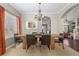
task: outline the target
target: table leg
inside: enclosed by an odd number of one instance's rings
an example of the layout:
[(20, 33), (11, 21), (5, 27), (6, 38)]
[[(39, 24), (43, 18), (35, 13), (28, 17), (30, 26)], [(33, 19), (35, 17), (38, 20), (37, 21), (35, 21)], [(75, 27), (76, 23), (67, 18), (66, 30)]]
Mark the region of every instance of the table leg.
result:
[(23, 49), (26, 49), (27, 47), (26, 38), (23, 38)]
[(37, 38), (37, 47), (39, 44), (39, 38)]
[(14, 47), (16, 47), (16, 41), (14, 44)]
[(50, 50), (53, 49), (55, 49), (55, 43), (53, 38), (52, 40), (54, 41), (51, 41), (50, 46)]

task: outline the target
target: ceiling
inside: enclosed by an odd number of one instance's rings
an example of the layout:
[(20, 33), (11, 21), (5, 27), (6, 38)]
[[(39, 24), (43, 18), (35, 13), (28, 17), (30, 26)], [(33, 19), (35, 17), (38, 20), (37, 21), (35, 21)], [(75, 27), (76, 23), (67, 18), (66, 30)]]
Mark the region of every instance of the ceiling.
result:
[[(13, 3), (9, 4), (21, 13), (29, 14), (30, 13), (37, 13), (38, 11), (38, 7), (39, 7), (38, 3), (14, 3), (12, 4)], [(63, 8), (64, 8), (69, 4), (67, 3), (42, 3), (41, 5), (41, 9), (42, 13), (49, 13), (56, 14), (63, 10)]]

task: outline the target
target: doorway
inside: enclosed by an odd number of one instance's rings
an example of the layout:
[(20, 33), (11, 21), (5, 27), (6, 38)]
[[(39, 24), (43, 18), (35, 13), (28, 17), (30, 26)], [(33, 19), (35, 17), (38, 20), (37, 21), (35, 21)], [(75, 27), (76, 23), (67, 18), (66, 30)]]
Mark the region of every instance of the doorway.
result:
[(44, 16), (42, 20), (42, 32), (45, 34), (51, 34), (51, 21), (50, 17), (46, 16)]
[(42, 24), (43, 28), (43, 33), (46, 34), (47, 34), (47, 24)]

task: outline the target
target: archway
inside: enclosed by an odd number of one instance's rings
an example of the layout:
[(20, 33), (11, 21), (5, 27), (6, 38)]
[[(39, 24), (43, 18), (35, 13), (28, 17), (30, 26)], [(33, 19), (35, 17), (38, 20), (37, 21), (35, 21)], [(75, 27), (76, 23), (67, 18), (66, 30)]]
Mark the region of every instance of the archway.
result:
[(50, 17), (46, 16), (44, 16), (42, 20), (42, 32), (45, 34), (51, 34), (51, 21)]

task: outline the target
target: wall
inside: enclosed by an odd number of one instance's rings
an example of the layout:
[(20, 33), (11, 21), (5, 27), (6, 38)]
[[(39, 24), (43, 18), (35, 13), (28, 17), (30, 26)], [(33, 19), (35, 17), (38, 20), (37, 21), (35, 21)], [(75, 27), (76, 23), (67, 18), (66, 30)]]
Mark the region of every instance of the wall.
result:
[(56, 14), (54, 17), (54, 15), (50, 18), (52, 18), (51, 23), (51, 34), (59, 34), (59, 27), (58, 24), (59, 26), (58, 21), (58, 16)]
[[(37, 30), (41, 31), (42, 30), (42, 26), (40, 24), (42, 22), (38, 23), (39, 24), (38, 28), (39, 29), (32, 30), (34, 29), (26, 30), (25, 26), (26, 24), (25, 25), (26, 21), (31, 20), (36, 20), (34, 18), (34, 14), (23, 14), (21, 18), (21, 25), (22, 23), (21, 27), (21, 31), (26, 33), (29, 34), (30, 34), (34, 31), (39, 31)], [(57, 15), (46, 13), (47, 14), (42, 14), (51, 18), (51, 34), (54, 33), (58, 33), (57, 22)]]
[[(34, 20), (38, 22), (37, 20), (35, 20), (33, 16), (35, 16), (33, 14), (29, 14), (27, 15), (22, 15), (21, 19), (21, 23), (22, 27), (21, 25), (22, 29), (21, 27), (22, 32), (24, 32), (28, 34), (32, 34), (30, 33), (35, 32), (39, 30), (40, 31), (42, 30), (37, 27), (37, 29), (26, 29), (26, 21), (34, 21)], [(40, 23), (38, 23), (38, 24), (39, 24)]]
[(57, 25), (58, 23), (58, 33), (63, 33), (64, 31), (64, 19), (62, 18), (58, 18)]

